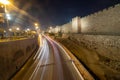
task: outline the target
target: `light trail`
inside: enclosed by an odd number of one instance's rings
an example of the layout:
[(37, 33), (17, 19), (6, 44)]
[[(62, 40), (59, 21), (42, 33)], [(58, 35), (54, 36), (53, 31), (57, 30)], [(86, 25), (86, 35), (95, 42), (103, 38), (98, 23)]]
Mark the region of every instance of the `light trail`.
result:
[(53, 40), (46, 36), (45, 35), (42, 39), (42, 43), (44, 44), (42, 44), (40, 52), (38, 51), (35, 56), (34, 58), (30, 58), (34, 61), (27, 72), (26, 72), (25, 76), (21, 79), (17, 79), (20, 80), (84, 80), (82, 76), (80, 74), (76, 67), (71, 59), (71, 58), (68, 57), (64, 51), (64, 49), (59, 46), (61, 45), (56, 44)]
[(71, 58), (70, 57), (60, 44), (53, 40), (48, 36), (46, 37), (47, 36), (43, 36), (45, 37), (50, 41), (52, 41), (60, 47), (64, 52), (65, 54), (66, 52), (66, 56), (71, 60)]
[(56, 64), (59, 75), (58, 77), (60, 77), (57, 79), (61, 80), (64, 80), (63, 69), (62, 68), (62, 64), (60, 58), (59, 53), (57, 49), (51, 40), (48, 40), (51, 44), (52, 45), (54, 50), (52, 51), (54, 51), (55, 61), (57, 64)]
[[(44, 62), (45, 66), (48, 62), (48, 58), (50, 53), (49, 54), (49, 49), (47, 41), (45, 39), (45, 44), (46, 46), (44, 54), (45, 54), (45, 64)], [(45, 75), (45, 71), (46, 67), (43, 67), (43, 68), (40, 80), (43, 80), (43, 76)]]
[[(53, 42), (59, 46), (64, 52), (69, 59), (70, 60), (72, 59), (70, 57), (60, 44), (55, 41), (48, 36), (46, 37), (44, 34), (45, 39), (46, 38), (51, 42)], [(85, 80), (84, 79), (79, 71), (75, 65), (73, 61), (72, 60), (72, 64), (81, 78), (81, 80)]]
[[(36, 61), (39, 60), (39, 64), (38, 62), (37, 66), (31, 76), (29, 80), (35, 80), (37, 74), (41, 65), (43, 64), (46, 65), (48, 62), (49, 53), (49, 49), (47, 41), (44, 39), (43, 42), (43, 49), (42, 47), (41, 51), (38, 56), (36, 60)], [(42, 71), (41, 70), (41, 75), (40, 80), (42, 80), (45, 72), (46, 67), (44, 67)]]

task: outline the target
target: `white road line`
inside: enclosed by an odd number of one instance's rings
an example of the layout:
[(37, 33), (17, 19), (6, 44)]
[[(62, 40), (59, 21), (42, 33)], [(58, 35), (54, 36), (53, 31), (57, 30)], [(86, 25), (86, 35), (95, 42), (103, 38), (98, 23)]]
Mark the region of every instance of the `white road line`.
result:
[[(50, 38), (49, 39), (50, 40), (51, 40), (56, 44), (62, 49), (69, 59), (71, 59), (71, 58), (64, 49), (60, 44)], [(81, 78), (83, 80), (84, 80), (84, 79), (81, 74), (79, 70), (77, 69), (76, 65), (72, 62), (73, 65), (78, 74)], [(46, 38), (48, 39), (47, 37)]]
[[(41, 61), (42, 61), (43, 57), (45, 55), (44, 53), (46, 48), (45, 41), (43, 42), (44, 45), (43, 46), (40, 52), (38, 52), (38, 57), (37, 57), (35, 62), (38, 60), (39, 60), (38, 64), (37, 65), (36, 68), (34, 70), (30, 78), (29, 78), (29, 80), (32, 80), (32, 77), (34, 79), (36, 74), (36, 75), (39, 69), (41, 64)], [(43, 55), (42, 52), (43, 52)], [(41, 58), (40, 58), (41, 55)], [(40, 60), (39, 59), (40, 59)]]
[[(62, 49), (69, 59), (71, 59), (71, 58), (63, 48), (61, 45), (54, 41), (58, 46)], [(72, 63), (73, 65), (79, 75), (82, 79), (83, 80), (84, 80), (84, 79), (75, 65), (73, 61)]]

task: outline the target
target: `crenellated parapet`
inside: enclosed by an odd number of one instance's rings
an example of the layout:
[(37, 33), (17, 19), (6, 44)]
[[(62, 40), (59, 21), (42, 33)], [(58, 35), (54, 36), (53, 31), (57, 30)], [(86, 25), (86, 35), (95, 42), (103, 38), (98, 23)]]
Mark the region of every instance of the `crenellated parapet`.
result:
[[(113, 6), (112, 6), (108, 8), (102, 10), (86, 16), (81, 18), (82, 17), (77, 17), (79, 16), (72, 18), (72, 21), (67, 23), (60, 26), (58, 27), (61, 27), (61, 31), (64, 33), (86, 33), (90, 34), (88, 33), (93, 34), (108, 34), (117, 35), (115, 34), (119, 35), (120, 33), (119, 29), (120, 31), (120, 4), (118, 4)], [(56, 29), (52, 28), (54, 29), (53, 33), (55, 31), (55, 33), (59, 31), (56, 31)], [(58, 26), (54, 27), (57, 28), (57, 27)]]
[(110, 7), (106, 9), (103, 9), (103, 10), (89, 15), (82, 18), (81, 19), (81, 29), (82, 33), (87, 33), (102, 34), (120, 34), (120, 30), (119, 32), (120, 26), (120, 4), (117, 4), (117, 5)]

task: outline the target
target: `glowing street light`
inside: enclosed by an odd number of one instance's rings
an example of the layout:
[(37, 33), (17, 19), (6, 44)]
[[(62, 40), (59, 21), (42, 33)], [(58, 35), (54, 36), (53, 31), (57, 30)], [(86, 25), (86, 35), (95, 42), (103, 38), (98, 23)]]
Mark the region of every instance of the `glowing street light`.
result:
[(27, 31), (30, 31), (29, 27), (28, 29), (27, 27)]
[(7, 19), (10, 20), (11, 20), (10, 14), (6, 14)]
[(38, 26), (38, 24), (36, 23), (33, 25)]
[(34, 23), (36, 31), (39, 27), (38, 26), (38, 23)]
[[(1, 6), (1, 7), (4, 7), (5, 15), (6, 15), (6, 18), (8, 18), (6, 19), (6, 23), (8, 28), (9, 28), (9, 22), (8, 21), (10, 19), (10, 16), (9, 17), (7, 17), (7, 14), (6, 14), (7, 13), (6, 5), (10, 4), (10, 2), (8, 0), (0, 0), (0, 3), (2, 3), (4, 6)], [(8, 31), (8, 35), (9, 35), (9, 31), (12, 31), (12, 29), (11, 29)], [(5, 6), (5, 7), (4, 6)]]
[(10, 27), (9, 31), (11, 32), (12, 30)]
[(40, 28), (38, 27), (38, 26), (34, 28), (36, 29)]
[(4, 32), (5, 33), (6, 33), (5, 29)]
[(30, 30), (28, 27), (25, 31), (25, 32), (29, 32)]
[(2, 6), (1, 4), (1, 8), (4, 8), (3, 4)]
[(0, 0), (0, 4), (1, 3), (5, 5), (9, 4), (11, 3), (7, 0)]
[(52, 27), (49, 28), (52, 29)]
[(17, 31), (21, 30), (19, 29), (21, 28), (16, 28)]

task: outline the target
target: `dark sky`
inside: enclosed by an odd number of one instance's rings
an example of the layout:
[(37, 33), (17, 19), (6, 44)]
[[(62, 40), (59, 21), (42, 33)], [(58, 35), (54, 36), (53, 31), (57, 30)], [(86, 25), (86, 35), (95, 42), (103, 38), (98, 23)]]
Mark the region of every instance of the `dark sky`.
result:
[(30, 14), (36, 18), (39, 19), (40, 22), (43, 27), (46, 27), (52, 25), (61, 25), (70, 21), (73, 17), (78, 16), (79, 16), (83, 17), (92, 13), (96, 12), (105, 8), (107, 8), (118, 3), (120, 3), (120, 0), (17, 0), (16, 4), (19, 8), (23, 9)]

